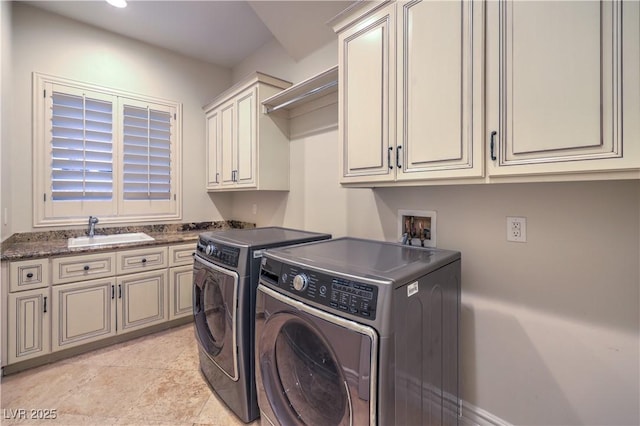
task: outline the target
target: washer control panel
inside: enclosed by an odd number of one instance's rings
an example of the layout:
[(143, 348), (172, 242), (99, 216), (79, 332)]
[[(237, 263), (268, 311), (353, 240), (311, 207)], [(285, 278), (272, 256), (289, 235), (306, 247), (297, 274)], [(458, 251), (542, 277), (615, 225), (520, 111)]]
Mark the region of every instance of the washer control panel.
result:
[(378, 290), (377, 286), (343, 278), (337, 277), (292, 265), (286, 264), (270, 259), (263, 259), (261, 275), (268, 283), (288, 292), (339, 311), (345, 312), (365, 319), (374, 320), (376, 316)]
[(210, 261), (221, 263), (228, 266), (234, 267), (234, 268), (238, 266), (240, 249), (236, 247), (227, 246), (200, 238), (197, 244), (197, 253), (202, 257)]

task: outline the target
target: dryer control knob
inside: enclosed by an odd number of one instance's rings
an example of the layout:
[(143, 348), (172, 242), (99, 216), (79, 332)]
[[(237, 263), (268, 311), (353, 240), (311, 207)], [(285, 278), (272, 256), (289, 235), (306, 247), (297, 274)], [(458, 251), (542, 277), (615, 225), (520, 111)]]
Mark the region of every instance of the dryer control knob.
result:
[(300, 291), (304, 291), (306, 288), (308, 284), (308, 277), (304, 274), (299, 274), (294, 277), (293, 282), (293, 286), (295, 290)]
[(216, 250), (216, 246), (212, 244), (208, 244), (205, 249), (205, 253), (208, 255), (210, 255), (214, 254)]

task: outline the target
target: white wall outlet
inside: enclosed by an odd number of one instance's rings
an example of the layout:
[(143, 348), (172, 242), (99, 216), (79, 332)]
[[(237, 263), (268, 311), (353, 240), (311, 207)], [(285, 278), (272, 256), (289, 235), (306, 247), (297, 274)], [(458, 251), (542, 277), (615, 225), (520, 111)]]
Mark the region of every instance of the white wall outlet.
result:
[(527, 242), (526, 229), (526, 217), (507, 217), (507, 241), (518, 242)]
[(253, 215), (256, 215), (257, 214), (257, 210), (258, 208), (257, 204), (253, 204), (252, 207), (252, 211)]

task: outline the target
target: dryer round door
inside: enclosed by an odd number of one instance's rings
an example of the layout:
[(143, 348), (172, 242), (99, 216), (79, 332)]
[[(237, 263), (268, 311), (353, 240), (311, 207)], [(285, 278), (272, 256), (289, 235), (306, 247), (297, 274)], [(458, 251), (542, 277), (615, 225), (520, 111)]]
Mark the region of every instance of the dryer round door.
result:
[(234, 380), (238, 380), (235, 327), (236, 321), (236, 304), (238, 281), (238, 274), (232, 271), (226, 270), (203, 260), (196, 258), (194, 270), (194, 302), (193, 306), (196, 334), (199, 344), (204, 350), (208, 357), (229, 377)]
[[(272, 421), (285, 425), (344, 425), (369, 424), (375, 409), (371, 402), (373, 386), (371, 380), (371, 356), (375, 346), (375, 336), (354, 331), (299, 311), (295, 312), (279, 301), (263, 296), (264, 288), (259, 286), (256, 336), (258, 356), (257, 377), (258, 396), (260, 407)], [(264, 400), (268, 401), (270, 412), (263, 407)]]

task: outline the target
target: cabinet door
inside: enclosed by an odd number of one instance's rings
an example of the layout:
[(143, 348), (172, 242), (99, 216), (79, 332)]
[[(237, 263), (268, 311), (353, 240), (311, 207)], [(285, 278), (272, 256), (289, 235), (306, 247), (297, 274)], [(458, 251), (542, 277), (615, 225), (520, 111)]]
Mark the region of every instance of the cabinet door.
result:
[(488, 3), (487, 80), (488, 88), (487, 137), (495, 130), (494, 158), (489, 161), (490, 175), (600, 170), (615, 167), (616, 159), (622, 157), (622, 1), (506, 1)]
[(192, 308), (193, 300), (193, 268), (190, 264), (186, 266), (176, 267), (170, 269), (169, 286), (169, 301), (170, 305), (169, 316), (169, 320), (191, 315), (193, 314)]
[(397, 148), (401, 160), (396, 179), (432, 179), (483, 176), (482, 138), (483, 134), (483, 106), (484, 16), (484, 1), (446, 1), (420, 1), (400, 2), (398, 8), (398, 61)]
[(235, 109), (235, 102), (231, 101), (223, 105), (219, 111), (220, 116), (219, 125), (220, 126), (219, 135), (220, 146), (219, 151), (219, 160), (221, 177), (220, 177), (222, 186), (235, 186), (235, 171), (237, 167), (237, 161), (235, 152), (236, 148)]
[(118, 333), (125, 333), (166, 321), (168, 317), (167, 278), (167, 269), (151, 272), (127, 275), (117, 278), (118, 316)]
[(393, 141), (395, 134), (395, 32), (395, 4), (389, 4), (369, 16), (357, 24), (340, 33), (338, 38), (339, 46), (339, 130), (342, 182), (387, 181), (395, 179), (395, 147)]
[(206, 185), (207, 189), (213, 189), (219, 187), (221, 182), (220, 145), (221, 145), (220, 136), (220, 114), (218, 110), (214, 110), (206, 116), (206, 141), (207, 163), (207, 181)]
[(115, 335), (116, 327), (115, 278), (100, 280), (92, 280), (84, 282), (54, 286), (52, 290), (53, 303), (52, 308), (53, 319), (52, 340), (52, 347), (54, 351), (64, 349)]
[(49, 288), (14, 293), (10, 293), (8, 299), (9, 304), (8, 309), (8, 363), (10, 364), (50, 353), (50, 307)]
[(237, 166), (235, 173), (235, 181), (238, 186), (255, 186), (257, 139), (257, 125), (256, 121), (257, 113), (257, 108), (256, 104), (257, 96), (257, 88), (255, 87), (238, 94), (236, 102), (237, 114), (237, 145), (235, 163)]

